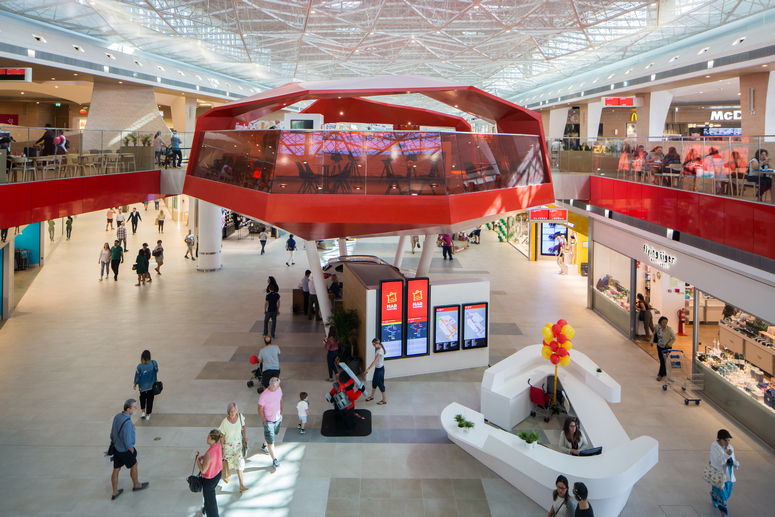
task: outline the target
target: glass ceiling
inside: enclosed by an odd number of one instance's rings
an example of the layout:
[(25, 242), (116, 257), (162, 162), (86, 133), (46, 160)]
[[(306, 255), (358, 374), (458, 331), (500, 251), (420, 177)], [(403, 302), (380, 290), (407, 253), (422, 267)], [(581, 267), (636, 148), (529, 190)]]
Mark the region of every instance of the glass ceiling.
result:
[(273, 88), (293, 80), (322, 80), (381, 75), (423, 75), (473, 85), (507, 98), (680, 40), (699, 33), (772, 8), (770, 0), (300, 0), (3, 0), (0, 9), (101, 39), (116, 45), (124, 45)]

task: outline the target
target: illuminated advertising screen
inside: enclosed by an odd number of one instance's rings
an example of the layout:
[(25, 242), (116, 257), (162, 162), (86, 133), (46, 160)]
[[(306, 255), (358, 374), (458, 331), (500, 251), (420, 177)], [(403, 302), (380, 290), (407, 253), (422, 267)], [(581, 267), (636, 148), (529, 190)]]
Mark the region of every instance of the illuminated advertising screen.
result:
[(487, 319), (488, 305), (485, 301), (480, 303), (470, 304), (463, 305), (463, 349), (469, 349), (487, 347)]
[(458, 350), (460, 349), (460, 335), (459, 331), (460, 317), (460, 305), (451, 305), (449, 306), (440, 306), (434, 308), (435, 316), (435, 329), (434, 352), (444, 352)]
[(543, 256), (556, 256), (560, 247), (562, 246), (560, 239), (558, 237), (562, 236), (562, 237), (566, 242), (568, 238), (568, 228), (562, 224), (552, 223), (541, 223), (541, 242), (540, 254)]
[(391, 280), (380, 282), (380, 302), (379, 325), (378, 334), (386, 353), (385, 359), (399, 358), (402, 356), (403, 346), (403, 307), (404, 303), (403, 294), (404, 285), (403, 280)]
[(407, 281), (407, 321), (406, 356), (415, 356), (429, 354), (429, 279), (425, 278), (416, 278)]

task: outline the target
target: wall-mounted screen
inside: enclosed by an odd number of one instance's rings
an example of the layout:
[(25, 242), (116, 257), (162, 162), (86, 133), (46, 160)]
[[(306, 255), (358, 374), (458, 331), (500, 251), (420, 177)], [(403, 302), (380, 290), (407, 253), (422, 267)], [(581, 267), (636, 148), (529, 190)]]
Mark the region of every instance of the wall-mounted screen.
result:
[(449, 306), (440, 306), (434, 308), (435, 316), (435, 329), (434, 352), (443, 352), (456, 350), (460, 350), (460, 335), (459, 331), (460, 317), (460, 305), (451, 305)]
[(296, 130), (300, 129), (305, 130), (310, 130), (314, 129), (314, 120), (291, 120), (290, 125), (290, 129)]
[(399, 358), (402, 356), (403, 348), (403, 326), (404, 284), (403, 280), (381, 281), (380, 286), (379, 327), (378, 334), (386, 353), (385, 359)]
[(567, 241), (568, 235), (568, 228), (562, 224), (552, 223), (541, 223), (541, 247), (540, 252), (542, 256), (552, 256), (557, 255), (557, 250), (561, 247), (561, 243), (557, 236), (562, 236), (565, 241)]
[(429, 279), (425, 278), (416, 278), (407, 280), (407, 321), (406, 356), (415, 356), (429, 354)]
[(463, 305), (463, 349), (469, 349), (487, 347), (487, 320), (488, 306), (487, 302), (480, 302), (482, 303), (468, 304)]

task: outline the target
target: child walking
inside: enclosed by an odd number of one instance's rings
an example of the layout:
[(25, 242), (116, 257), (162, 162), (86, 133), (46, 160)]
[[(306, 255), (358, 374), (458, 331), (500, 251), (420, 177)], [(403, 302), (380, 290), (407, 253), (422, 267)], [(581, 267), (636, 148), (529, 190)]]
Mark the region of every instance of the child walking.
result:
[(300, 434), (305, 434), (305, 427), (309, 413), (309, 405), (307, 401), (309, 395), (305, 392), (300, 392), (300, 401), (297, 405), (297, 411), (300, 423), (296, 426), (300, 429)]

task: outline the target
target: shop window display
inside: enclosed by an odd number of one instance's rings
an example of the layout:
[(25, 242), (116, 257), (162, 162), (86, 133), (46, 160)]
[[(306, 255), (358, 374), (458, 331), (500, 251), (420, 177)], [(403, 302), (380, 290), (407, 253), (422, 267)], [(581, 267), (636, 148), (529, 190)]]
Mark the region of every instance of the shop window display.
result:
[(595, 285), (596, 290), (606, 298), (625, 311), (630, 312), (630, 259), (625, 256), (595, 242), (594, 255), (594, 271), (597, 278)]

